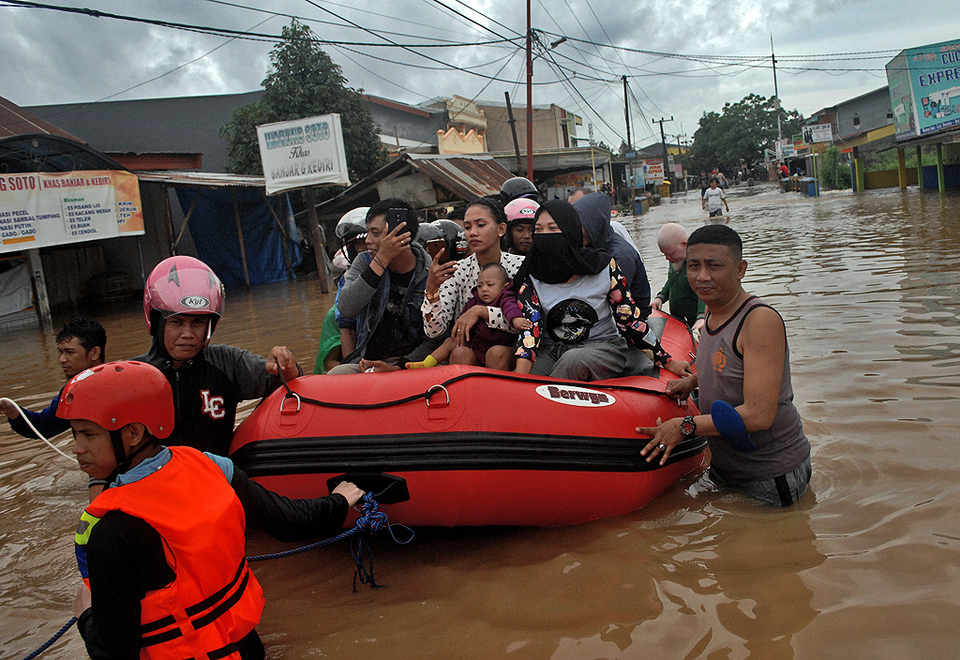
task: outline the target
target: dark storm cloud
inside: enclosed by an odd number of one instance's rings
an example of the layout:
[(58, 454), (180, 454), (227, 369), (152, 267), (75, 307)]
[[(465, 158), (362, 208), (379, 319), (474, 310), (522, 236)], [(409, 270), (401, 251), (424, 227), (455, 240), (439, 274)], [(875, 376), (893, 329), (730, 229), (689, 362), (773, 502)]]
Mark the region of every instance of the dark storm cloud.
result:
[[(650, 120), (674, 116), (664, 131), (692, 136), (700, 116), (751, 94), (773, 95), (773, 80), (769, 62), (771, 33), (779, 57), (778, 84), (784, 107), (807, 113), (882, 86), (884, 57), (870, 61), (799, 62), (787, 56), (904, 48), (960, 37), (960, 20), (946, 3), (928, 6), (920, 13), (909, 2), (884, 0), (765, 0), (635, 1), (533, 0), (534, 28), (572, 38), (549, 54), (564, 68), (582, 75), (566, 83), (543, 56), (534, 63), (536, 81), (555, 83), (536, 87), (534, 104), (556, 104), (579, 115), (595, 128), (597, 138), (617, 147), (624, 134), (621, 77), (626, 72), (641, 109), (633, 108), (632, 131), (636, 144), (659, 138), (659, 127)], [(245, 92), (258, 89), (267, 71), (272, 44), (238, 40), (228, 43), (221, 37), (81, 15), (0, 5), (6, 39), (0, 40), (0, 58), (7, 64), (0, 80), (0, 95), (22, 105), (92, 101), (129, 90), (116, 99)], [(525, 101), (522, 48), (502, 70), (509, 47), (465, 47), (422, 51), (443, 62), (512, 82), (496, 82), (460, 71), (436, 71), (437, 63), (402, 50), (355, 47), (363, 54), (328, 45), (324, 48), (340, 64), (350, 86), (408, 103), (452, 95), (502, 102), (505, 89), (521, 104)], [(376, 42), (376, 36), (352, 28), (330, 26), (342, 17), (376, 31), (394, 31), (416, 37), (391, 37), (399, 41), (422, 41), (427, 37), (471, 42), (524, 33), (526, 26), (525, 7), (517, 0), (491, 0), (463, 5), (454, 0), (441, 0), (467, 18), (422, 0), (403, 0), (378, 4), (316, 1), (325, 11), (300, 0), (237, 0), (237, 4), (300, 15), (321, 38)], [(289, 19), (202, 0), (51, 0), (117, 13), (195, 24), (278, 34)], [(757, 56), (755, 67), (729, 66), (613, 50), (575, 42), (574, 38), (643, 50), (694, 55)], [(808, 71), (842, 67), (875, 69), (861, 72)]]

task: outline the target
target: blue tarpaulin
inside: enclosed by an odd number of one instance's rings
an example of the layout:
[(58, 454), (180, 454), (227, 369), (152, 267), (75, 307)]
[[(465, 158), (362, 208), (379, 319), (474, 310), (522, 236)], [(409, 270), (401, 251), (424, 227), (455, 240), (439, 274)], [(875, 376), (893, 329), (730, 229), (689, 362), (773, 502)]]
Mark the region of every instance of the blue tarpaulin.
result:
[[(243, 187), (224, 188), (177, 188), (178, 199), (185, 216), (200, 194), (187, 223), (200, 259), (210, 266), (226, 286), (244, 285), (245, 281), (241, 251), (237, 228), (235, 205), (239, 210), (241, 228), (250, 284), (259, 284), (287, 280), (288, 274), (282, 241), (287, 240), (291, 268), (300, 264), (299, 237), (287, 195), (265, 198), (261, 188)], [(283, 226), (282, 230), (268, 205), (268, 200)]]

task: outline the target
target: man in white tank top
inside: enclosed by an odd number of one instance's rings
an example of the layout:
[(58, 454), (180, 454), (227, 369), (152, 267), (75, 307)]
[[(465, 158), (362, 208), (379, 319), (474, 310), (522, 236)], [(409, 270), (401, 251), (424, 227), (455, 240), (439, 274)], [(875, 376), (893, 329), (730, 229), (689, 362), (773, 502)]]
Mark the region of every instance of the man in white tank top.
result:
[(709, 411), (716, 400), (732, 405), (749, 435), (746, 444), (722, 438), (718, 425), (725, 431), (724, 419), (715, 420), (710, 413), (668, 420), (655, 427), (638, 427), (638, 433), (653, 436), (641, 452), (649, 462), (658, 458), (663, 465), (676, 445), (694, 435), (707, 437), (712, 453), (710, 477), (719, 484), (734, 487), (773, 505), (789, 506), (805, 494), (811, 476), (810, 445), (803, 432), (799, 414), (794, 406), (785, 326), (778, 312), (744, 290), (741, 283), (748, 263), (742, 259), (742, 242), (738, 234), (726, 225), (713, 224), (697, 229), (687, 240), (687, 274), (691, 286), (708, 310), (698, 350), (697, 374), (669, 382), (666, 389), (668, 395), (685, 398), (699, 385), (701, 410)]

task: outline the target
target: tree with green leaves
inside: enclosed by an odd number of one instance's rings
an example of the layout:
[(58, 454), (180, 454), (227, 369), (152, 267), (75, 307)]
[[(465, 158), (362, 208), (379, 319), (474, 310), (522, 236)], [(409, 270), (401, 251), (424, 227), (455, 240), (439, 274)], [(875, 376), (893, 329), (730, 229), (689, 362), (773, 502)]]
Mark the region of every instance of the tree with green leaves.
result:
[[(715, 168), (730, 172), (738, 170), (741, 160), (750, 167), (764, 160), (764, 149), (775, 151), (778, 133), (775, 97), (767, 98), (751, 93), (738, 102), (725, 104), (721, 113), (705, 112), (700, 120), (689, 156), (689, 161), (693, 172), (710, 171)], [(781, 111), (781, 134), (787, 138), (800, 132), (802, 117), (796, 110)]]
[[(230, 144), (227, 170), (234, 173), (258, 175), (262, 173), (256, 130), (257, 125), (332, 113), (340, 114), (347, 163), (351, 180), (360, 181), (386, 162), (386, 153), (377, 134), (369, 108), (359, 91), (347, 87), (341, 68), (319, 47), (317, 39), (309, 27), (295, 21), (282, 29), (282, 40), (270, 51), (271, 68), (263, 82), (264, 92), (258, 101), (235, 110), (229, 123), (221, 128), (220, 135)], [(343, 188), (327, 187), (317, 191), (320, 198), (331, 197)]]

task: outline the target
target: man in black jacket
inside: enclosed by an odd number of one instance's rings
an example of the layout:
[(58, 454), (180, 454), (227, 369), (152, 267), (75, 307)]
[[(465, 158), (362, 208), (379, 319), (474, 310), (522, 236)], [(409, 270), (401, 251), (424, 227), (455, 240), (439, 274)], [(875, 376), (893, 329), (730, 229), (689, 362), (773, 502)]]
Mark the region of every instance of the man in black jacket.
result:
[(185, 445), (224, 456), (228, 454), (235, 423), (237, 406), (242, 400), (263, 398), (280, 386), (279, 373), (288, 381), (304, 374), (292, 353), (284, 346), (275, 346), (266, 359), (249, 351), (228, 345), (209, 345), (211, 336), (222, 314), (224, 295), (222, 283), (206, 264), (189, 256), (176, 256), (164, 260), (154, 268), (146, 283), (144, 294), (144, 312), (153, 341), (150, 351), (134, 359), (149, 363), (161, 370), (172, 386), (176, 416), (174, 431), (167, 443), (171, 445)]

